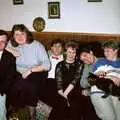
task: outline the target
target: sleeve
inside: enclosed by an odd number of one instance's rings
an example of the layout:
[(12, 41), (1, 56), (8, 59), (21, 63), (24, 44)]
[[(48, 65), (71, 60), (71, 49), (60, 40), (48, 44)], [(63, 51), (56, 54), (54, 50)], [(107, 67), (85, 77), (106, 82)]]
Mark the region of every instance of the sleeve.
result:
[(10, 40), (9, 40), (6, 46), (6, 48), (10, 48), (9, 47), (11, 48), (12, 46)]
[(45, 48), (42, 44), (39, 43), (37, 49), (36, 47), (37, 51), (38, 61), (46, 70), (50, 70), (50, 62), (47, 52)]
[(88, 82), (88, 78), (90, 70), (89, 66), (86, 64), (85, 63), (82, 74), (80, 81), (80, 85), (84, 88), (88, 88), (90, 86)]
[(13, 47), (10, 40), (9, 40), (6, 46), (6, 49), (12, 49), (16, 51), (15, 47)]
[(10, 67), (10, 71), (9, 71), (11, 75), (15, 75), (16, 73), (16, 58), (14, 57), (12, 57), (10, 66), (8, 67)]
[(70, 83), (73, 84), (75, 87), (76, 84), (81, 78), (82, 73), (83, 69), (83, 64), (79, 63), (78, 65), (77, 63), (76, 70), (73, 81)]
[(9, 60), (7, 66), (6, 75), (6, 79), (4, 80), (4, 84), (2, 86), (3, 91), (2, 89), (3, 93), (5, 93), (9, 92), (9, 89), (14, 82), (16, 77), (17, 77), (18, 73), (17, 75), (16, 66), (15, 57), (14, 57), (11, 55), (9, 55)]
[(106, 64), (104, 59), (101, 59), (97, 61), (92, 67), (92, 71), (93, 73), (101, 66)]
[(7, 68), (6, 73), (8, 70), (8, 76), (6, 77), (11, 78), (12, 78), (16, 77), (17, 73), (16, 66), (16, 58), (10, 53), (7, 54), (9, 58), (8, 62), (7, 60), (8, 64), (6, 63), (7, 64)]
[(55, 70), (55, 77), (57, 84), (57, 88), (58, 90), (63, 89), (62, 83), (63, 85), (62, 76), (62, 64), (60, 63), (58, 63)]

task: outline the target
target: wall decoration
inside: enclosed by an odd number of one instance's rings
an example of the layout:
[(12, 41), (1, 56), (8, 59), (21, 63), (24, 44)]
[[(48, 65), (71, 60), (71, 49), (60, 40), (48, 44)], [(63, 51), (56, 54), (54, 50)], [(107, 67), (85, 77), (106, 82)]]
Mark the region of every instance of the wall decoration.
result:
[(102, 2), (102, 0), (88, 0), (88, 2)]
[(24, 4), (24, 1), (22, 0), (13, 0), (13, 4), (16, 5)]
[(43, 30), (44, 30), (45, 26), (45, 20), (41, 17), (36, 17), (33, 21), (33, 27), (35, 31), (40, 32)]
[(60, 18), (60, 2), (48, 2), (48, 17), (49, 19), (53, 19)]

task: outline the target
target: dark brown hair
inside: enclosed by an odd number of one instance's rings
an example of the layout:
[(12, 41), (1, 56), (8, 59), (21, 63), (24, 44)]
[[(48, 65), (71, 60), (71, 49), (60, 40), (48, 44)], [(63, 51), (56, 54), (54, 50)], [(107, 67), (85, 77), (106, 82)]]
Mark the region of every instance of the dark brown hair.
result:
[(8, 37), (8, 33), (6, 31), (2, 30), (0, 30), (0, 36), (5, 35), (7, 39), (6, 40), (6, 46), (9, 38)]
[(54, 44), (61, 44), (62, 47), (64, 47), (64, 41), (61, 39), (57, 38), (57, 39), (52, 40), (51, 44), (51, 48)]
[(0, 37), (2, 35), (6, 35), (8, 38), (8, 33), (6, 31), (2, 30), (0, 30)]
[(70, 47), (76, 50), (77, 53), (79, 47), (79, 43), (75, 40), (71, 40), (65, 43), (65, 50), (66, 52), (69, 47)]
[[(71, 41), (67, 41), (65, 44), (65, 48), (64, 46), (65, 52), (66, 52), (68, 48), (73, 48), (71, 49), (76, 50), (76, 58), (78, 58), (78, 54), (79, 44), (76, 40), (69, 40)], [(66, 58), (66, 55), (63, 56)]]
[(26, 42), (28, 43), (28, 44), (33, 42), (33, 38), (32, 34), (24, 24), (15, 24), (12, 29), (10, 36), (11, 44), (15, 47), (17, 47), (19, 44), (15, 41), (14, 36), (15, 31), (25, 32), (27, 36)]
[(102, 49), (107, 48), (111, 48), (115, 50), (116, 49), (120, 50), (119, 49), (120, 45), (119, 47), (120, 43), (119, 42), (111, 39), (112, 40), (106, 41), (105, 40), (102, 44)]

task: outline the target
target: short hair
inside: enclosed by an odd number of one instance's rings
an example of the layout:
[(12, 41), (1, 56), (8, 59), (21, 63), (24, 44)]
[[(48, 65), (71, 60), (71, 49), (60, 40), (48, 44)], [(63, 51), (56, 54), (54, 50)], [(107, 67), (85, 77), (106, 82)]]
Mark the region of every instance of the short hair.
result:
[(51, 47), (55, 44), (61, 44), (62, 48), (64, 45), (64, 41), (62, 39), (58, 38), (53, 40), (52, 41), (50, 45)]
[(93, 54), (97, 57), (103, 57), (104, 55), (103, 54), (103, 50), (101, 48), (101, 43), (100, 42), (94, 41), (95, 42), (91, 42), (80, 44), (79, 49), (79, 54), (80, 56), (83, 52), (90, 53), (92, 50)]
[(32, 34), (24, 24), (15, 24), (12, 28), (12, 30), (10, 36), (11, 44), (15, 47), (17, 47), (19, 44), (15, 41), (14, 36), (15, 31), (18, 31), (25, 32), (27, 36), (26, 42), (28, 43), (32, 43), (33, 42), (33, 38)]
[[(65, 43), (64, 51), (66, 52), (68, 49), (69, 48), (71, 48), (76, 51), (76, 58), (78, 58), (79, 43), (75, 40), (70, 40)], [(66, 58), (66, 55), (64, 53), (64, 58)]]
[(69, 40), (71, 41), (67, 41), (65, 44), (65, 50), (66, 52), (69, 47), (70, 47), (77, 50), (75, 51), (78, 51), (79, 47), (79, 43), (75, 40)]
[(108, 41), (106, 41), (102, 43), (102, 49), (106, 48), (119, 49), (119, 47), (120, 43), (116, 41), (110, 40)]
[(8, 38), (8, 33), (5, 31), (0, 29), (0, 37), (2, 35), (6, 35)]
[(89, 51), (93, 51), (92, 48), (92, 47), (93, 46), (89, 45), (82, 44), (81, 46), (80, 44), (79, 51), (80, 54), (84, 52), (89, 53), (91, 52)]

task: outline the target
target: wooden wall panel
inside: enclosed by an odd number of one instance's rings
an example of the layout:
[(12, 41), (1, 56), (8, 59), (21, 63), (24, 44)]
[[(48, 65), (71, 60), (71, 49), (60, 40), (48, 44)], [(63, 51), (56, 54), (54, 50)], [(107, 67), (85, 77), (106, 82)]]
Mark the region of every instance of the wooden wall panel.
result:
[(110, 40), (112, 39), (116, 41), (120, 41), (120, 34), (104, 34), (88, 33), (80, 33), (64, 32), (32, 32), (35, 39), (40, 41), (48, 48), (49, 48), (50, 42), (54, 39), (59, 38), (64, 40), (65, 41), (72, 40), (76, 40), (82, 42), (88, 42), (99, 41)]

